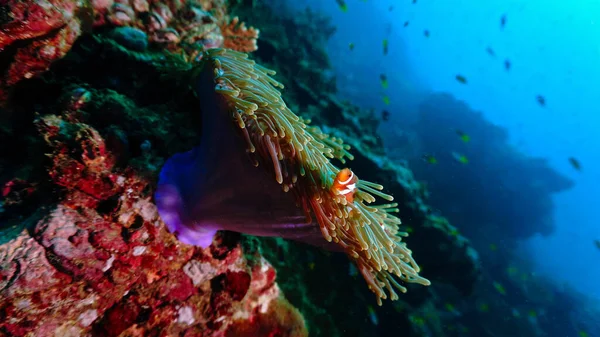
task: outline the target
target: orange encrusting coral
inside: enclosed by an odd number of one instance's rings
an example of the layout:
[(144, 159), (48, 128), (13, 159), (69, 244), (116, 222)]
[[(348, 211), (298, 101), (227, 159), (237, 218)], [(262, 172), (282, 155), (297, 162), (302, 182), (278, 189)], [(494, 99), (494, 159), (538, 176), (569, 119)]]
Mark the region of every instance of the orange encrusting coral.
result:
[(272, 169), (275, 179), (282, 187), (284, 191), (293, 193), (299, 205), (303, 208), (308, 220), (315, 219), (326, 241), (338, 243), (349, 256), (353, 258), (371, 290), (376, 294), (379, 304), (388, 297), (386, 289), (392, 300), (398, 298), (394, 288), (403, 292), (407, 290), (391, 275), (395, 275), (405, 282), (429, 285), (429, 281), (419, 275), (419, 268), (402, 238), (406, 233), (399, 232), (400, 219), (391, 213), (398, 212), (396, 203), (372, 206), (376, 196), (391, 202), (394, 198), (382, 192), (383, 186), (353, 177), (356, 189), (352, 191), (352, 198), (348, 198), (334, 187), (336, 177), (341, 179), (349, 173), (342, 171), (331, 163), (330, 159), (338, 158), (343, 164), (346, 159), (354, 159), (349, 152), (350, 147), (338, 139), (325, 134), (317, 127), (309, 127), (307, 121), (293, 113), (286, 105), (278, 89), (284, 86), (272, 78), (275, 72), (265, 68), (248, 59), (247, 54), (225, 49), (212, 49), (205, 52), (202, 58), (214, 71), (215, 90), (220, 95), (224, 110), (231, 113), (232, 121), (238, 128), (247, 145), (247, 151), (257, 167), (260, 163)]
[(226, 23), (220, 26), (224, 39), (223, 47), (246, 53), (252, 52), (257, 50), (257, 41), (259, 34), (259, 30), (253, 27), (247, 28), (243, 22), (240, 22), (238, 17), (235, 17)]

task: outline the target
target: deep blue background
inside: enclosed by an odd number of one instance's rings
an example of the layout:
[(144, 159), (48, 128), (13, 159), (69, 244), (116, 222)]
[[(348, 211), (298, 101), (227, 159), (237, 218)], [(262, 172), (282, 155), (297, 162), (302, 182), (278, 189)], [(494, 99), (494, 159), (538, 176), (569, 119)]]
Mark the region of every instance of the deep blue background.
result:
[[(600, 0), (584, 0), (575, 2), (534, 0), (520, 1), (494, 0), (418, 0), (416, 4), (409, 0), (346, 0), (348, 11), (342, 12), (335, 0), (297, 0), (289, 3), (300, 8), (308, 6), (332, 16), (337, 31), (329, 45), (329, 52), (335, 69), (341, 96), (367, 108), (386, 109), (391, 112), (391, 120), (381, 125), (381, 135), (392, 150), (399, 131), (425, 95), (432, 92), (447, 92), (464, 101), (473, 109), (481, 111), (488, 120), (509, 130), (511, 143), (527, 155), (548, 158), (551, 166), (576, 182), (573, 189), (555, 196), (556, 232), (549, 237), (531, 239), (523, 244), (523, 252), (534, 260), (537, 268), (531, 272), (549, 275), (560, 285), (565, 282), (591, 296), (600, 298), (600, 250), (594, 244), (594, 239), (600, 239), (600, 194)], [(573, 156), (581, 162), (582, 171), (575, 170), (567, 160)], [(380, 73), (385, 73), (389, 80), (389, 89), (384, 89), (380, 83)], [(389, 39), (389, 53), (383, 56), (383, 39)], [(463, 85), (454, 78), (458, 74), (466, 76), (468, 83)], [(545, 97), (547, 105), (541, 106), (536, 100), (537, 94)], [(387, 107), (381, 98), (386, 94), (392, 103)], [(506, 15), (506, 26), (501, 30), (500, 23), (502, 15)], [(508, 59), (511, 63), (510, 71), (505, 70), (504, 63)], [(495, 57), (485, 51), (489, 46), (494, 51)], [(425, 37), (424, 30), (430, 31), (430, 37)], [(348, 47), (349, 43), (355, 44), (353, 51)]]

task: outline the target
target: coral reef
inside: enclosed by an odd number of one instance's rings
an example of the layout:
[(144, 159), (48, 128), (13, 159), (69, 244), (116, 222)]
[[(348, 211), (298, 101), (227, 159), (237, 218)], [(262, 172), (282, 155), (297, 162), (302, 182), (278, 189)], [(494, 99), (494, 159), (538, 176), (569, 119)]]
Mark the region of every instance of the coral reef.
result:
[(155, 2), (143, 1), (101, 1), (95, 2), (95, 26), (102, 26), (108, 24), (115, 26), (124, 26), (133, 27), (147, 33), (149, 43), (184, 56), (188, 60), (195, 60), (205, 49), (223, 47), (244, 52), (251, 52), (256, 50), (256, 40), (260, 31), (252, 27), (248, 28), (236, 17), (231, 18), (227, 13), (227, 6), (225, 0), (177, 1), (172, 0)]
[(25, 78), (31, 78), (46, 70), (53, 61), (61, 58), (68, 52), (75, 41), (83, 32), (91, 28), (92, 7), (87, 0), (63, 0), (33, 1), (11, 0), (1, 3), (3, 13), (0, 22), (0, 50), (2, 54), (0, 61), (0, 70), (3, 74), (0, 78), (0, 102), (6, 98), (6, 89)]
[[(82, 335), (103, 336), (143, 336), (152, 331), (190, 336), (204, 335), (208, 332), (231, 336), (244, 336), (237, 331), (252, 329), (268, 332), (263, 335), (276, 331), (282, 336), (307, 336), (302, 317), (282, 296), (275, 281), (275, 271), (265, 259), (249, 261), (244, 258), (239, 246), (215, 245), (212, 251), (181, 247), (161, 226), (157, 226), (158, 217), (153, 204), (139, 194), (141, 190), (130, 187), (131, 181), (121, 186), (129, 190), (127, 203), (118, 214), (122, 221), (139, 221), (126, 240), (122, 237), (123, 224), (107, 221), (84, 205), (79, 205), (87, 211), (82, 214), (70, 207), (78, 205), (59, 205), (40, 221), (33, 236), (25, 232), (0, 248), (0, 293), (3, 299), (0, 303), (1, 331), (12, 336), (34, 335), (39, 336), (78, 336)], [(86, 202), (98, 202), (88, 195)]]
[[(445, 293), (470, 294), (479, 275), (478, 256), (448, 222), (435, 216), (424, 203), (424, 190), (407, 168), (386, 161), (373, 116), (335, 98), (335, 80), (328, 76), (328, 61), (322, 44), (333, 29), (314, 13), (273, 12), (258, 1), (241, 1), (227, 12), (237, 13), (246, 22), (260, 22), (265, 37), (254, 57), (276, 69), (287, 88), (284, 94), (290, 107), (332, 136), (346, 139), (353, 148), (352, 170), (360, 177), (365, 176), (385, 184), (387, 193), (394, 195), (404, 223), (399, 229), (412, 234), (406, 240), (420, 262), (424, 276), (435, 282), (431, 287), (414, 287), (397, 301), (375, 309), (373, 298), (353, 264), (342, 254), (332, 254), (298, 243), (269, 238), (253, 238), (220, 231), (210, 247), (201, 250), (181, 243), (165, 229), (152, 200), (159, 169), (172, 155), (194, 149), (202, 136), (202, 95), (188, 88), (188, 82), (170, 72), (182, 65), (176, 49), (167, 54), (151, 40), (152, 32), (142, 25), (135, 7), (131, 23), (115, 28), (111, 24), (97, 23), (94, 33), (81, 35), (69, 53), (55, 62), (49, 71), (11, 86), (12, 94), (0, 110), (0, 182), (3, 187), (0, 212), (0, 334), (77, 335), (151, 335), (163, 331), (179, 335), (272, 336), (304, 336), (309, 329), (313, 336), (386, 336), (400, 332), (416, 337), (426, 326), (417, 314), (436, 305)], [(253, 49), (253, 37), (239, 39), (238, 50)], [(220, 18), (219, 7), (202, 7), (204, 11)], [(296, 33), (293, 41), (278, 29)], [(220, 3), (203, 1), (202, 6)], [(93, 6), (98, 14), (100, 2)], [(257, 32), (247, 28), (251, 37)]]
[[(126, 49), (135, 45), (126, 40), (121, 44), (107, 37), (116, 35), (113, 30), (106, 35), (84, 36), (69, 54), (41, 77), (20, 83), (7, 103), (1, 110), (0, 175), (3, 184), (0, 220), (0, 334), (48, 336), (58, 335), (139, 336), (162, 332), (190, 336), (212, 335), (235, 336), (307, 336), (307, 331), (301, 314), (288, 303), (275, 282), (277, 271), (260, 255), (244, 254), (235, 236), (220, 235), (210, 248), (204, 249), (183, 245), (167, 231), (152, 200), (154, 185), (162, 159), (193, 144), (198, 133), (197, 98), (178, 83), (159, 71), (169, 67), (170, 59), (157, 54)], [(120, 88), (127, 88), (134, 98), (148, 97), (148, 90), (161, 90), (162, 96), (152, 96), (153, 104), (128, 97)], [(142, 70), (143, 76), (131, 71), (123, 72), (120, 67)], [(157, 87), (147, 88), (147, 82)]]
[(228, 16), (225, 0), (179, 1), (126, 1), (50, 0), (41, 2), (32, 0), (11, 0), (2, 5), (7, 10), (0, 22), (0, 50), (4, 50), (0, 62), (0, 101), (6, 99), (8, 89), (21, 80), (34, 77), (47, 70), (53, 62), (65, 56), (79, 36), (94, 28), (118, 27), (127, 26), (144, 33), (142, 39), (161, 50), (165, 49), (183, 56), (189, 60), (193, 60), (205, 49), (221, 47), (247, 52), (255, 51), (259, 30), (247, 26), (237, 18)]

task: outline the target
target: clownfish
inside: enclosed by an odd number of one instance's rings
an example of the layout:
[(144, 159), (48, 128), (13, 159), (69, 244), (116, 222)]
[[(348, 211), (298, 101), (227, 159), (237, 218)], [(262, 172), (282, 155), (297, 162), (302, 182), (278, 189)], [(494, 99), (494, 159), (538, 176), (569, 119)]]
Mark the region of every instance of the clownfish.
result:
[(331, 190), (334, 194), (342, 195), (346, 198), (347, 202), (352, 203), (354, 199), (354, 195), (357, 189), (358, 177), (348, 168), (344, 168), (338, 172), (334, 180)]

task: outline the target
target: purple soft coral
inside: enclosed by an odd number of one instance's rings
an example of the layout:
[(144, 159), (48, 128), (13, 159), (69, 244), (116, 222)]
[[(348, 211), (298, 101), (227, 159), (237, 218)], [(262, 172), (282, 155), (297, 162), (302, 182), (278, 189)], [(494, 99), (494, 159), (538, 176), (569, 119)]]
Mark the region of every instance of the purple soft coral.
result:
[(185, 243), (206, 247), (210, 245), (217, 230), (230, 230), (258, 236), (275, 236), (298, 240), (318, 246), (325, 246), (333, 250), (340, 250), (339, 246), (325, 241), (317, 224), (308, 222), (304, 213), (297, 205), (293, 194), (282, 191), (282, 185), (278, 184), (266, 170), (255, 167), (245, 151), (245, 144), (235, 132), (234, 123), (229, 114), (221, 108), (215, 90), (214, 76), (211, 69), (205, 69), (200, 75), (196, 89), (201, 99), (202, 125), (200, 145), (188, 152), (177, 154), (167, 160), (161, 171), (156, 194), (155, 201), (162, 219), (172, 233), (176, 234), (179, 240)]

